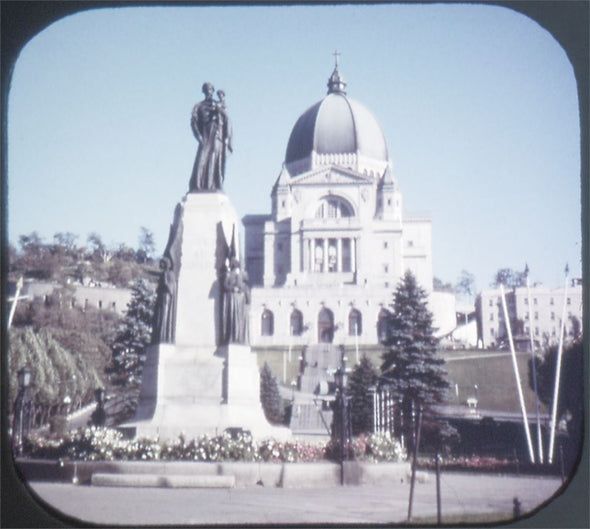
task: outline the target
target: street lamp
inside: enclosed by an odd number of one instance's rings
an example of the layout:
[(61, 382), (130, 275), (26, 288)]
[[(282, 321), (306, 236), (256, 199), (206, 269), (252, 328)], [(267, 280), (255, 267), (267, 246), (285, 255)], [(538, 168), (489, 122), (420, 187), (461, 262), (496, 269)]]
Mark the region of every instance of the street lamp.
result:
[(95, 410), (91, 416), (91, 421), (93, 425), (98, 426), (104, 426), (106, 422), (106, 413), (104, 409), (105, 394), (105, 390), (102, 388), (97, 388), (95, 391), (95, 396), (97, 404)]
[(339, 419), (334, 422), (335, 430), (333, 433), (334, 437), (339, 436), (341, 475), (341, 485), (344, 485), (344, 462), (346, 454), (345, 451), (345, 446), (347, 435), (347, 404), (346, 387), (347, 379), (345, 362), (345, 358), (343, 357), (341, 366), (337, 368), (334, 374), (334, 378), (336, 390), (336, 410), (335, 417)]
[(29, 388), (31, 383), (32, 371), (28, 366), (25, 366), (17, 372), (17, 378), (19, 386), (19, 390), (15, 402), (14, 410), (13, 433), (13, 449), (16, 455), (21, 455), (23, 447), (23, 438), (28, 435), (30, 429), (31, 415), (31, 401), (29, 395)]

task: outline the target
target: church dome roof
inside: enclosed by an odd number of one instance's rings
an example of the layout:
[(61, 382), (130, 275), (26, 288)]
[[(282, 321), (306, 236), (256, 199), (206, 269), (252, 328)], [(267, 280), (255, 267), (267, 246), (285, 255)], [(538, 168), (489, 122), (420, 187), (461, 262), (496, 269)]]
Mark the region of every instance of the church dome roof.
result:
[(363, 105), (347, 96), (344, 90), (346, 84), (340, 75), (337, 66), (328, 82), (328, 95), (307, 109), (296, 122), (289, 139), (284, 163), (288, 164), (312, 157), (312, 153), (320, 155), (354, 154), (358, 157), (368, 158), (376, 161), (387, 162), (388, 158), (387, 146), (381, 127), (372, 113)]

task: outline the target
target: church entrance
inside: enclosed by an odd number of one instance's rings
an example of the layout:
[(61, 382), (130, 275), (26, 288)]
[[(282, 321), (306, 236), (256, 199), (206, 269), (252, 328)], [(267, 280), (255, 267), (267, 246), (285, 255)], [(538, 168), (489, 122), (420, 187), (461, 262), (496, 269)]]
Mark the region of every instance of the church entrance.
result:
[(332, 311), (324, 307), (320, 312), (318, 316), (318, 343), (332, 343), (334, 335), (334, 317)]

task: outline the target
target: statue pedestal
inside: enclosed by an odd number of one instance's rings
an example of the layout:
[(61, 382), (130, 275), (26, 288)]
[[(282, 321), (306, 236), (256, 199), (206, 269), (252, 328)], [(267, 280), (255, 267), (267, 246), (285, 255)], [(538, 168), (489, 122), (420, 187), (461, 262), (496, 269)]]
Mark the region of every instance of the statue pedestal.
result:
[(135, 428), (136, 437), (159, 437), (163, 439), (176, 439), (182, 432), (188, 439), (204, 435), (220, 435), (226, 428), (239, 427), (250, 431), (255, 438), (273, 437), (277, 439), (286, 439), (290, 437), (290, 429), (270, 425), (264, 415), (259, 396), (260, 379), (256, 359), (249, 346), (231, 344), (217, 350), (214, 355), (209, 348), (161, 344), (148, 347), (138, 407), (133, 421), (124, 426)]
[(137, 437), (177, 438), (181, 433), (189, 438), (204, 435), (220, 435), (227, 427), (249, 429), (255, 438), (270, 437), (285, 439), (291, 436), (289, 428), (271, 426), (266, 420), (260, 401), (260, 378), (256, 358), (249, 346), (234, 344), (217, 347), (217, 337), (219, 333), (220, 291), (217, 272), (224, 262), (227, 247), (234, 231), (237, 243), (239, 225), (237, 215), (227, 196), (221, 193), (187, 194), (183, 200), (180, 266), (178, 277), (175, 336), (176, 344), (153, 344), (147, 348), (138, 407), (133, 421), (121, 426), (134, 429)]

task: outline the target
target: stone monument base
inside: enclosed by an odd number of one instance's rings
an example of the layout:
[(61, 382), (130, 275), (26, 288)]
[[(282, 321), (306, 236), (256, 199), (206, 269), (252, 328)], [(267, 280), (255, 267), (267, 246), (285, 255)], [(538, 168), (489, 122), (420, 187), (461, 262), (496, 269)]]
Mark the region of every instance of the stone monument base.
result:
[(121, 426), (125, 429), (134, 429), (136, 437), (159, 437), (163, 439), (176, 439), (181, 434), (188, 438), (194, 438), (204, 435), (214, 436), (222, 434), (226, 428), (240, 428), (250, 431), (255, 439), (271, 437), (280, 440), (288, 439), (291, 435), (289, 428), (273, 426), (267, 421), (260, 403), (260, 379), (256, 358), (249, 346), (232, 344), (218, 348), (215, 352), (206, 347), (160, 344), (147, 347), (142, 386), (137, 410), (133, 420)]

